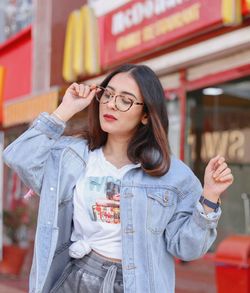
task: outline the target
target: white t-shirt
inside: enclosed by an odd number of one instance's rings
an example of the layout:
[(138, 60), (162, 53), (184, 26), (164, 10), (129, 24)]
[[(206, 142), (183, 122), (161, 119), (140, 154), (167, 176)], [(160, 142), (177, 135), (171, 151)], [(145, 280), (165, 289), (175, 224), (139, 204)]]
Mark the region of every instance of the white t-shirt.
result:
[(78, 179), (74, 192), (74, 215), (73, 213), (74, 228), (70, 239), (74, 242), (70, 247), (69, 252), (70, 256), (74, 258), (82, 258), (85, 254), (89, 253), (92, 249), (105, 256), (118, 259), (122, 259), (120, 212), (120, 187), (121, 181), (125, 173), (131, 169), (140, 165), (138, 164), (130, 164), (126, 165), (121, 168), (117, 168), (105, 159), (102, 148), (90, 152), (85, 174)]

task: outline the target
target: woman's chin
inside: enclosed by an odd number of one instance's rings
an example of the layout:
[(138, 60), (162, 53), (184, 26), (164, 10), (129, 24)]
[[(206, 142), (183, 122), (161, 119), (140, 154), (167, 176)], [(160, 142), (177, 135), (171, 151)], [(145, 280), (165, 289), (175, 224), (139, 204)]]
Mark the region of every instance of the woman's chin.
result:
[(116, 128), (112, 127), (110, 127), (102, 125), (101, 127), (102, 131), (103, 131), (109, 135), (113, 136), (126, 137), (130, 137), (131, 135), (127, 132), (121, 132), (121, 129)]
[(101, 123), (100, 124), (101, 128), (104, 132), (111, 133), (115, 133), (120, 131), (122, 129), (118, 129), (120, 128), (116, 125), (111, 124), (113, 123), (108, 123), (104, 121)]
[(101, 125), (101, 127), (102, 131), (103, 131), (109, 134), (114, 134), (118, 132), (120, 131), (116, 129), (113, 128), (115, 127), (111, 127), (107, 125)]

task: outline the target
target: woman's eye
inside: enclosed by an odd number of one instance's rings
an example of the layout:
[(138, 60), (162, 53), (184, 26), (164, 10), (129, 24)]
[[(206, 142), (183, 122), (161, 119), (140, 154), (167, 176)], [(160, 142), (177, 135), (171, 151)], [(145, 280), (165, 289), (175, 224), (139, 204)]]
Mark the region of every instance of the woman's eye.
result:
[(130, 101), (132, 100), (126, 97), (122, 97), (121, 95), (121, 100), (124, 104), (129, 105), (130, 105), (132, 101)]

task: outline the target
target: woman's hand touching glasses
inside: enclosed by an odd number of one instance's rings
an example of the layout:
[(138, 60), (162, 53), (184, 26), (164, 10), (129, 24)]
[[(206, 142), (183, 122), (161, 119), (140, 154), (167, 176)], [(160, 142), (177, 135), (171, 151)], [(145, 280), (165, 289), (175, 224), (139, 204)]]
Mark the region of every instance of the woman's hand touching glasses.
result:
[(55, 116), (65, 122), (67, 121), (73, 116), (77, 113), (88, 107), (88, 106), (91, 102), (95, 96), (100, 90), (95, 84), (90, 85), (92, 86), (82, 84), (74, 83), (68, 87), (62, 100), (62, 102), (59, 106), (53, 113)]

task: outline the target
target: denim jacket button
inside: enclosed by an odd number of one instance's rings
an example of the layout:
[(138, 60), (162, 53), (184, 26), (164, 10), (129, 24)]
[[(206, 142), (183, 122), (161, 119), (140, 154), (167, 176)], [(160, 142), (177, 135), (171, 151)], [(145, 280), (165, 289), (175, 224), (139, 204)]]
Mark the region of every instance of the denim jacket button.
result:
[(54, 187), (50, 187), (50, 190), (53, 191), (54, 191)]
[(163, 200), (166, 204), (168, 201), (168, 195), (169, 194), (165, 193)]

